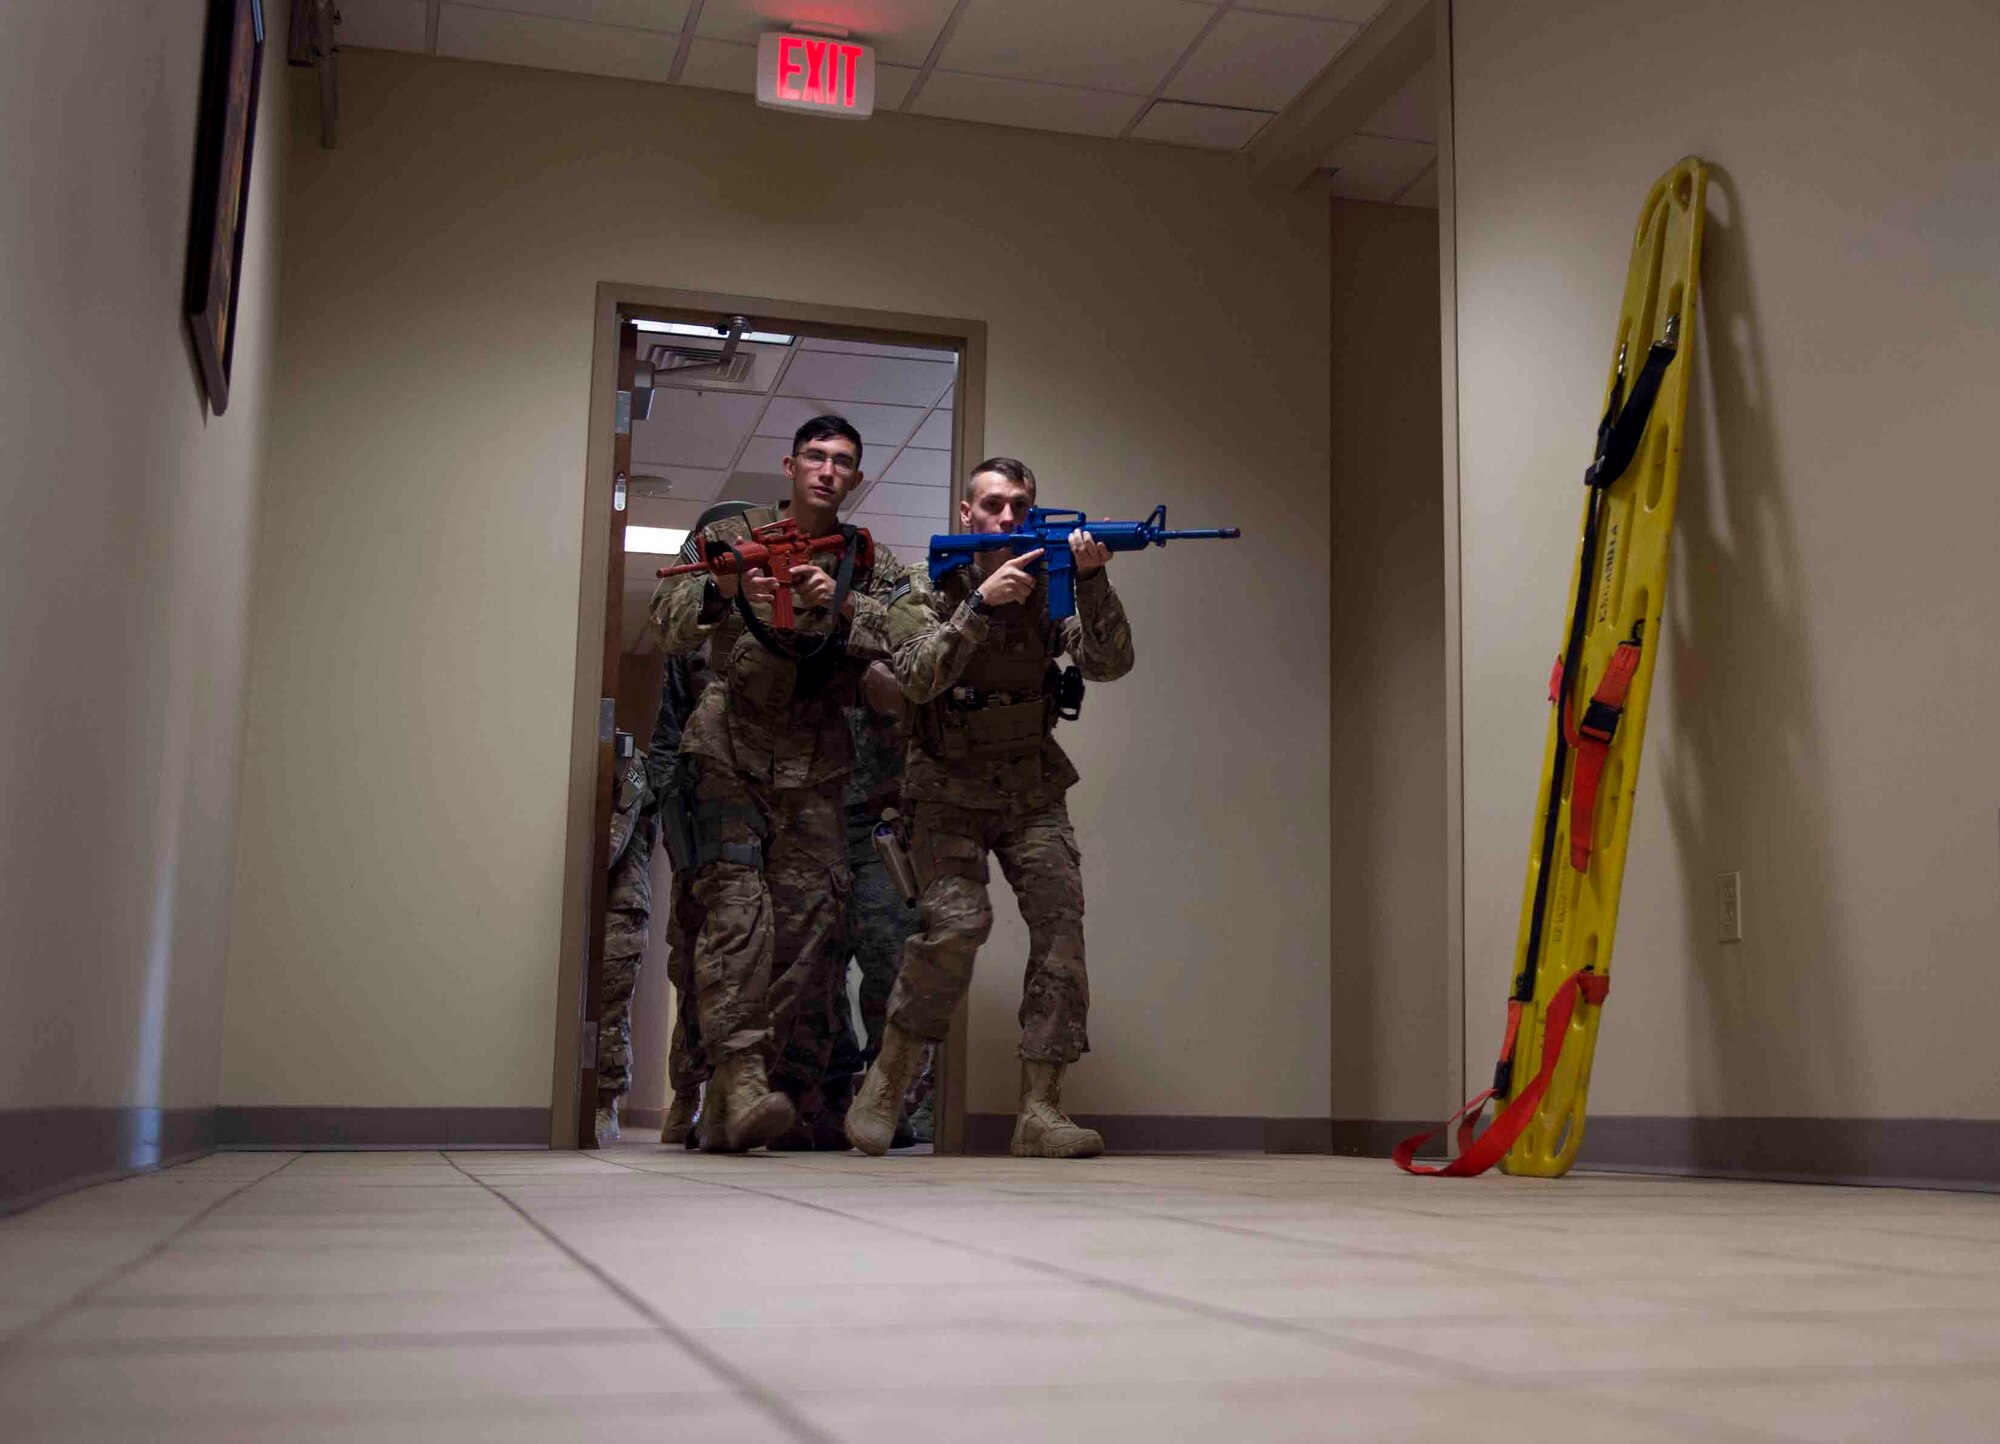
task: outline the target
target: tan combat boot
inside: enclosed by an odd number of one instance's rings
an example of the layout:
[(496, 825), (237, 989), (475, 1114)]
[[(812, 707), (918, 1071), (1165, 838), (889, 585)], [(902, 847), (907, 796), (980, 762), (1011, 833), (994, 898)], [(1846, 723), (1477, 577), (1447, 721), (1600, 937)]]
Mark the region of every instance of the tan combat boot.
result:
[(754, 1052), (733, 1054), (717, 1067), (708, 1084), (703, 1112), (702, 1146), (705, 1151), (739, 1153), (770, 1142), (790, 1128), (796, 1115), (792, 1103), (783, 1093), (771, 1090), (762, 1058)]
[(699, 1088), (689, 1088), (674, 1093), (665, 1115), (659, 1141), (668, 1145), (686, 1145), (693, 1131), (699, 1107)]
[(1015, 1157), (1080, 1158), (1099, 1156), (1104, 1150), (1104, 1140), (1098, 1132), (1080, 1126), (1063, 1113), (1060, 1106), (1060, 1086), (1064, 1067), (1056, 1063), (1022, 1060), (1022, 1101), (1009, 1152)]
[(872, 1156), (882, 1156), (893, 1144), (905, 1096), (922, 1063), (926, 1041), (905, 1032), (892, 1022), (885, 1026), (883, 1044), (847, 1112), (845, 1124), (846, 1139), (857, 1149)]

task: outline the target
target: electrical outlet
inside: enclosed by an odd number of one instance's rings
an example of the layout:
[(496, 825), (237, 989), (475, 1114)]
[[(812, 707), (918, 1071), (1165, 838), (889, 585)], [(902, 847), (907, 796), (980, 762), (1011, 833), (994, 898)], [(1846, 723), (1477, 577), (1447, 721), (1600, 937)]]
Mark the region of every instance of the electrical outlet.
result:
[(1718, 875), (1716, 890), (1718, 917), (1718, 935), (1721, 942), (1738, 942), (1742, 940), (1741, 890), (1741, 871), (1731, 871)]

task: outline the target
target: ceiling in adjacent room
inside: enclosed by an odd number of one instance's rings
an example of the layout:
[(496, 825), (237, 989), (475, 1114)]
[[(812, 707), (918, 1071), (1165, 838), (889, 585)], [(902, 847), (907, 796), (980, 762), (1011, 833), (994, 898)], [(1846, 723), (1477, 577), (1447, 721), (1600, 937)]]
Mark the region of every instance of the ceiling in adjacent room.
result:
[[(955, 358), (950, 351), (800, 336), (790, 345), (743, 345), (753, 358), (744, 382), (716, 388), (689, 377), (657, 387), (648, 418), (633, 421), (629, 517), (633, 524), (685, 530), (716, 499), (771, 503), (791, 493), (781, 466), (799, 424), (827, 411), (845, 415), (862, 435), (864, 482), (842, 510), (843, 518), (865, 528), (905, 560), (924, 555), (930, 536), (950, 529)], [(624, 593), (623, 647), (631, 649), (640, 639), (657, 567), (675, 560), (634, 553), (627, 562)], [(702, 345), (688, 337), (641, 333), (641, 356), (653, 345)]]

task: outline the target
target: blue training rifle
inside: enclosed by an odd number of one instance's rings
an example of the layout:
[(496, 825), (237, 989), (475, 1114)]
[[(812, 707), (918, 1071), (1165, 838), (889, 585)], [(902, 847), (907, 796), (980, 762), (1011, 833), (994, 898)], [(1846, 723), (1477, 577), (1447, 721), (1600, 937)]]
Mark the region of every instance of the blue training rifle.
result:
[(1166, 507), (1157, 505), (1149, 517), (1141, 521), (1087, 520), (1082, 511), (1031, 507), (1025, 528), (1008, 533), (957, 533), (932, 536), (928, 554), (929, 576), (934, 583), (958, 567), (970, 564), (978, 552), (1004, 548), (1017, 555), (1040, 549), (1045, 553), (1036, 565), (1047, 567), (1049, 616), (1057, 620), (1075, 614), (1073, 555), (1068, 544), (1069, 534), (1080, 527), (1112, 552), (1135, 551), (1176, 540), (1239, 538), (1240, 530), (1234, 527), (1204, 529), (1170, 530), (1165, 527)]

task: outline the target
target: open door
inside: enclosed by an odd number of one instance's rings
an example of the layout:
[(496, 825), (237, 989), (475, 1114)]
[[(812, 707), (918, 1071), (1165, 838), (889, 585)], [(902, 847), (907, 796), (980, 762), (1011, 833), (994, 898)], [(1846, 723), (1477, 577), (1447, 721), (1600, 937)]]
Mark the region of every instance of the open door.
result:
[[(579, 1087), (577, 1097), (577, 1143), (580, 1148), (596, 1149), (595, 1120), (597, 1085), (598, 1029), (601, 1021), (603, 964), (617, 767), (614, 694), (599, 700), (595, 805), (593, 818), (588, 931), (583, 984)], [(612, 504), (608, 512), (608, 542), (602, 678), (614, 692), (618, 681), (632, 438), (631, 398), (636, 374), (638, 332), (631, 323), (619, 325), (615, 431), (612, 448)]]
[[(954, 526), (953, 485), (969, 459), (982, 454), (985, 326), (977, 321), (605, 283), (598, 289), (585, 507), (562, 953), (558, 978), (551, 1146), (593, 1148), (611, 822), (615, 805), (617, 693), (657, 567), (675, 558), (664, 552), (714, 499), (773, 502), (787, 486), (778, 465), (799, 419), (818, 410), (856, 411), (879, 491), (856, 494), (848, 514), (908, 559), (921, 556), (928, 536)], [(962, 1006), (935, 1061), (937, 1152), (965, 1148), (966, 1010)]]

